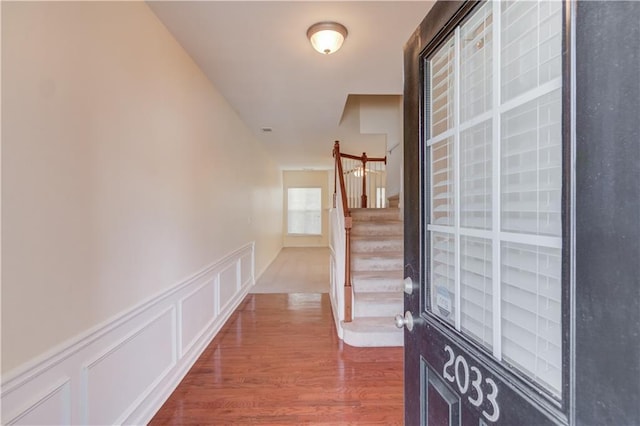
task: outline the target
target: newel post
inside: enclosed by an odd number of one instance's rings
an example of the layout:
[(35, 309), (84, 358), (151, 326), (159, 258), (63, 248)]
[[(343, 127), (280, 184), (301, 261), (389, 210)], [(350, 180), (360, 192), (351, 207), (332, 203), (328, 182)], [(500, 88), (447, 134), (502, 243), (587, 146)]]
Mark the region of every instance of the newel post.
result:
[(338, 170), (337, 161), (341, 161), (340, 152), (339, 141), (335, 140), (332, 154), (334, 158), (334, 181), (333, 204), (333, 208), (337, 208), (337, 176)]
[(363, 152), (363, 154), (361, 158), (362, 164), (362, 187), (361, 204), (361, 208), (367, 208), (367, 204), (366, 177), (366, 169), (367, 157), (366, 152)]
[(345, 273), (344, 296), (344, 322), (352, 322), (353, 299), (352, 301), (353, 294), (352, 292), (351, 273), (351, 258), (350, 254), (351, 252), (350, 245), (352, 222), (352, 216), (345, 216)]

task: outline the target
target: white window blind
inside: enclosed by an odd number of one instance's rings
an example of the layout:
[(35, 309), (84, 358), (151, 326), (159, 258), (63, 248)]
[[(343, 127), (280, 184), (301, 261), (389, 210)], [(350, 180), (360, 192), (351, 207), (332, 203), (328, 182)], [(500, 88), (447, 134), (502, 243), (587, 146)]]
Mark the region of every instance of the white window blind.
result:
[(464, 122), (489, 111), (492, 106), (492, 89), (493, 65), (492, 60), (493, 54), (492, 50), (493, 40), (492, 34), (493, 30), (493, 16), (491, 7), (484, 6), (475, 13), (461, 29), (461, 58), (460, 71), (461, 77), (460, 86), (460, 118)]
[(490, 119), (461, 132), (460, 136), (461, 186), (461, 226), (470, 228), (491, 229), (492, 217), (492, 128)]
[(433, 292), (432, 290), (431, 295), (432, 299), (431, 304), (435, 312), (449, 323), (454, 324), (455, 310), (455, 249), (453, 235), (432, 232), (431, 236), (432, 260), (432, 275), (431, 279)]
[(561, 3), (553, 1), (484, 2), (428, 60), (428, 133), (430, 214), (429, 291), (431, 312), (504, 363), (523, 374), (559, 399), (562, 385), (561, 284), (561, 190), (562, 186), (561, 85)]
[(490, 239), (467, 237), (461, 237), (461, 330), (486, 348), (492, 349), (493, 343), (493, 318), (492, 243)]
[(561, 73), (561, 14), (562, 2), (556, 1), (505, 1), (500, 3), (501, 9), (501, 25), (502, 29), (501, 40), (501, 86), (502, 102), (506, 101), (560, 77)]
[(449, 138), (433, 145), (431, 152), (432, 188), (432, 223), (450, 226), (454, 224), (454, 187), (453, 164), (453, 138)]
[(502, 168), (501, 172), (502, 186), (502, 229), (506, 231), (557, 236), (561, 236), (561, 219), (560, 215), (561, 167), (562, 156), (561, 147), (561, 93), (558, 89), (505, 112), (502, 118)]
[(288, 234), (321, 235), (322, 231), (321, 220), (321, 208), (322, 204), (321, 193), (321, 188), (288, 188), (287, 207), (287, 212)]
[(522, 244), (502, 242), (502, 269), (501, 273), (502, 285), (502, 350), (503, 358), (518, 367), (549, 388), (559, 392), (561, 385), (561, 282), (560, 278), (561, 258), (561, 250), (557, 249)]
[(436, 53), (430, 62), (431, 68), (432, 83), (430, 87), (431, 97), (431, 109), (432, 113), (430, 118), (431, 128), (431, 135), (436, 136), (445, 132), (453, 127), (454, 123), (453, 111), (454, 83), (454, 57), (455, 53), (453, 39), (451, 39)]

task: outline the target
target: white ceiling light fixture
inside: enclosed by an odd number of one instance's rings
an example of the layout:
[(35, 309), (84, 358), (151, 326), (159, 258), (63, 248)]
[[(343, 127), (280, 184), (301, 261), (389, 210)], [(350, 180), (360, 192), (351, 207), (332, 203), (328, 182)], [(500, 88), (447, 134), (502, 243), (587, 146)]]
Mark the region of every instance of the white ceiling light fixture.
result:
[(307, 36), (315, 50), (323, 54), (330, 54), (335, 52), (340, 49), (348, 33), (346, 27), (341, 24), (334, 22), (320, 22), (311, 26), (307, 31)]

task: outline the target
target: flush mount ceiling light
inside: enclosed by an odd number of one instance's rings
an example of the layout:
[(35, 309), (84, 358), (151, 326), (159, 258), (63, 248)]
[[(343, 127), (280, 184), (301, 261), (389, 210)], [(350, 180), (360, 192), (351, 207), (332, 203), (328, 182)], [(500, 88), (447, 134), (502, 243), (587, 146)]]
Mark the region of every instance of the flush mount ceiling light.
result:
[(340, 49), (348, 33), (346, 27), (336, 22), (320, 22), (311, 26), (307, 31), (307, 36), (315, 50), (323, 54), (330, 54)]

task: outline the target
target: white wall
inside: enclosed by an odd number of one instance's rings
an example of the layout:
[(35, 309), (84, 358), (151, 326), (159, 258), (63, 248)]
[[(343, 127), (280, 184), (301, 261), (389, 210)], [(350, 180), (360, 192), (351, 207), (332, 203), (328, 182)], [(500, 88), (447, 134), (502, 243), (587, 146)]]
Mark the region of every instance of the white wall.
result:
[[(329, 244), (329, 210), (332, 204), (333, 187), (329, 188), (329, 183), (333, 178), (333, 171), (319, 170), (321, 171), (283, 171), (283, 204), (284, 208), (283, 223), (283, 245), (286, 247), (327, 247)], [(288, 235), (287, 231), (287, 194), (289, 188), (310, 188), (312, 187), (321, 188), (322, 194), (322, 234), (317, 236)]]
[(401, 191), (403, 154), (403, 124), (402, 95), (361, 95), (359, 100), (360, 104), (360, 132), (365, 133), (381, 133), (386, 134), (386, 154), (387, 158), (386, 177), (386, 194), (387, 198), (392, 196), (399, 195)]
[[(137, 308), (144, 301), (184, 283), (186, 278), (255, 240), (255, 268), (259, 276), (282, 246), (282, 174), (226, 101), (143, 2), (2, 2), (2, 226), (2, 362), (3, 374), (23, 370), (30, 360), (62, 347), (87, 330)], [(216, 290), (226, 295), (224, 286)]]
[(365, 151), (369, 157), (384, 157), (387, 144), (387, 132), (385, 126), (381, 129), (377, 128), (373, 131), (365, 132), (366, 126), (363, 129), (361, 116), (363, 109), (361, 103), (366, 103), (366, 99), (373, 97), (377, 97), (380, 95), (358, 95), (350, 94), (347, 97), (340, 123), (337, 138), (340, 142), (340, 148), (341, 152), (359, 156)]

